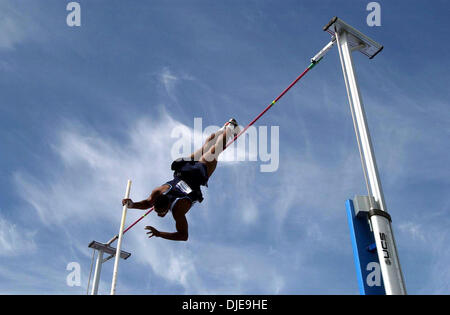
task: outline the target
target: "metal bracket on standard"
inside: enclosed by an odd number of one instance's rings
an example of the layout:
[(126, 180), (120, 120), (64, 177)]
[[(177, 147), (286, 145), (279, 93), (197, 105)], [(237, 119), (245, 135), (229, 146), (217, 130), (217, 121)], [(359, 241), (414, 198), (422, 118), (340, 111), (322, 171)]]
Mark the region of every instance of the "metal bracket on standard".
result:
[[(102, 251), (107, 254), (115, 256), (116, 252), (116, 248), (112, 247), (112, 246), (95, 241), (92, 241), (89, 245), (88, 247), (97, 250)], [(120, 258), (124, 259), (124, 260), (128, 259), (131, 255), (132, 254), (122, 250), (121, 250), (120, 254)]]
[[(92, 241), (89, 245), (89, 248), (92, 248), (93, 250), (98, 252), (97, 260), (96, 263), (92, 289), (91, 294), (93, 295), (97, 295), (99, 286), (101, 272), (103, 263), (107, 261), (116, 256), (117, 249), (113, 247), (108, 244), (101, 243), (96, 241)], [(124, 260), (128, 259), (132, 254), (122, 250), (120, 252), (120, 258), (124, 259)], [(109, 254), (109, 258), (103, 259), (104, 253)], [(89, 275), (88, 290), (89, 291), (90, 276)]]
[(347, 200), (346, 204), (348, 221), (350, 229), (350, 234), (358, 283), (360, 294), (365, 295), (382, 295), (386, 294), (378, 258), (376, 241), (368, 218), (368, 214), (370, 210), (370, 203), (373, 202), (373, 197), (363, 196), (355, 196), (353, 200)]
[(379, 209), (372, 208), (368, 213), (369, 220), (372, 216), (379, 215), (377, 216), (381, 216), (389, 220), (389, 222), (392, 222), (391, 216), (385, 211), (383, 211)]
[(367, 56), (371, 59), (375, 57), (383, 48), (383, 46), (360, 32), (337, 17), (333, 17), (328, 24), (324, 26), (323, 30), (329, 33), (334, 36), (335, 32), (339, 33), (344, 30), (349, 34), (348, 39), (350, 47), (358, 50), (362, 53)]
[(368, 219), (369, 212), (373, 209), (373, 205), (377, 205), (377, 203), (374, 198), (375, 197), (369, 196), (355, 196), (353, 200), (355, 207), (355, 215), (360, 218), (364, 217)]

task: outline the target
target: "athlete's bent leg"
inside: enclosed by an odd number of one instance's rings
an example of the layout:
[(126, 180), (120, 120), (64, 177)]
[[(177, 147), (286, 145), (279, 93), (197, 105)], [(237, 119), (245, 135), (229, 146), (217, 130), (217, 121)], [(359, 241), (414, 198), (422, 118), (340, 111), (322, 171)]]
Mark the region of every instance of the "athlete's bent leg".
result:
[(200, 161), (201, 157), (207, 152), (216, 144), (219, 138), (219, 136), (223, 134), (225, 128), (221, 128), (216, 132), (210, 135), (206, 140), (202, 147), (190, 155), (190, 160), (195, 161)]
[(226, 146), (228, 140), (233, 134), (232, 130), (228, 128), (225, 128), (225, 132), (218, 136), (218, 138), (214, 145), (200, 158), (200, 162), (206, 164), (208, 177), (209, 178), (212, 174), (216, 168), (219, 155), (223, 152)]

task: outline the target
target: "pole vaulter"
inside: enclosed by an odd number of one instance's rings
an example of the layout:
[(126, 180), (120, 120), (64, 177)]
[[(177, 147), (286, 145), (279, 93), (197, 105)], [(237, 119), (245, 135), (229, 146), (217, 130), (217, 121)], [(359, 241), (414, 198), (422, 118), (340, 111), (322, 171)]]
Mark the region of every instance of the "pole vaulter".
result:
[[(234, 142), (243, 134), (245, 133), (247, 129), (251, 126), (258, 120), (289, 91), (297, 82), (301, 79), (313, 68), (321, 61), (323, 57), (333, 45), (335, 41), (334, 37), (331, 42), (325, 46), (325, 48), (319, 52), (316, 56), (311, 59), (311, 63), (291, 84), (275, 99), (258, 115), (244, 128), (238, 133), (235, 136), (227, 145), (226, 143), (225, 149), (227, 148)], [(154, 210), (153, 205), (149, 210), (133, 223), (123, 230), (123, 235), (127, 232)], [(118, 239), (119, 233), (112, 238), (106, 244), (110, 245)]]
[[(116, 248), (110, 245), (118, 239), (120, 244), (122, 236), (153, 211), (157, 212), (159, 217), (164, 217), (170, 209), (176, 222), (177, 232), (173, 233), (161, 232), (150, 226), (146, 227), (149, 237), (155, 236), (177, 241), (186, 241), (188, 237), (187, 222), (185, 215), (192, 205), (203, 200), (200, 189), (201, 185), (207, 186), (208, 179), (212, 174), (216, 167), (218, 156), (243, 134), (271, 108), (295, 85), (312, 69), (320, 62), (336, 41), (334, 36), (331, 41), (312, 58), (309, 66), (260, 113), (241, 131), (236, 120), (232, 118), (214, 134), (210, 135), (203, 146), (189, 157), (180, 159), (173, 162), (171, 167), (174, 172), (174, 179), (154, 189), (150, 197), (139, 202), (133, 202), (129, 197), (129, 190), (130, 180), (127, 188), (127, 192), (123, 201), (123, 214), (119, 233), (104, 244), (93, 240), (88, 246), (98, 252), (92, 290), (90, 294), (97, 294), (102, 264), (116, 256), (113, 277), (111, 295), (115, 294), (118, 264), (120, 258), (127, 259), (131, 254), (121, 250), (121, 244)], [(123, 225), (128, 208), (147, 210), (142, 216), (125, 229)], [(108, 253), (109, 257), (103, 259), (103, 253)]]

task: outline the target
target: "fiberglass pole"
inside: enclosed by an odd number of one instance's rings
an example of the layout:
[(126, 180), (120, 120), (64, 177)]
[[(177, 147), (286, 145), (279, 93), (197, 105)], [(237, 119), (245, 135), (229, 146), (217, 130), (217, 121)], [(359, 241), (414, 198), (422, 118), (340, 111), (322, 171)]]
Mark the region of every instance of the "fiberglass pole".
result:
[(312, 69), (322, 60), (326, 53), (330, 50), (334, 43), (334, 38), (324, 48), (311, 59), (311, 63), (281, 94), (275, 99), (258, 115), (238, 134), (225, 146), (225, 149), (229, 147), (233, 143), (243, 134), (245, 133), (247, 129), (251, 126), (258, 120), (271, 108), (300, 80)]

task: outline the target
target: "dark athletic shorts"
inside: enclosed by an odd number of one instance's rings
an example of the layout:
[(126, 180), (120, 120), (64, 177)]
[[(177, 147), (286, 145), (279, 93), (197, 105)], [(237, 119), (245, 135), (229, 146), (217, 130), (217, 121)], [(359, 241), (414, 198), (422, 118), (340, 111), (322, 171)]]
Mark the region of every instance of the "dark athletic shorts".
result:
[(207, 170), (206, 164), (197, 161), (193, 162), (188, 161), (180, 168), (179, 172), (181, 175), (180, 177), (194, 189), (202, 185), (207, 186), (208, 179)]

